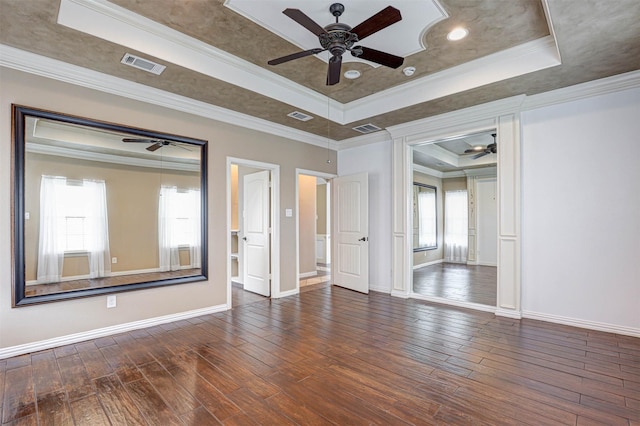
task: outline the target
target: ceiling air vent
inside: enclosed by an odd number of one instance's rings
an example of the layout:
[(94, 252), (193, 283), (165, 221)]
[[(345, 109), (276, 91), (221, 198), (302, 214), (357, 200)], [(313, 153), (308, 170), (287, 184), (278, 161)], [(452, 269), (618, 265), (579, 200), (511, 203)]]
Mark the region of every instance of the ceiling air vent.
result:
[(128, 53), (126, 53), (122, 59), (121, 63), (149, 72), (154, 74), (159, 75), (165, 70), (166, 66), (150, 61)]
[(295, 111), (288, 114), (286, 115), (289, 117), (302, 121), (307, 121), (312, 119), (313, 117), (309, 115), (296, 111)]
[(355, 127), (352, 129), (364, 134), (371, 133), (381, 130), (382, 129), (378, 127), (370, 123), (366, 124)]

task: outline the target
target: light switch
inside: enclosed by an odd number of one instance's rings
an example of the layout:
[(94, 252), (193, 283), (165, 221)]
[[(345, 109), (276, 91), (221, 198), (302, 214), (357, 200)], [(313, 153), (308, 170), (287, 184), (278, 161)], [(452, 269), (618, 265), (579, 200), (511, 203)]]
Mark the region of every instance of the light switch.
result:
[(29, 220), (30, 218), (30, 212), (25, 212), (25, 220)]
[(116, 295), (111, 295), (107, 296), (107, 308), (115, 308), (117, 305)]
[(285, 216), (288, 217), (292, 217), (293, 214), (292, 209), (288, 208), (289, 209), (285, 209)]
[(117, 264), (118, 260), (117, 257), (112, 257), (111, 261), (113, 265), (114, 264)]

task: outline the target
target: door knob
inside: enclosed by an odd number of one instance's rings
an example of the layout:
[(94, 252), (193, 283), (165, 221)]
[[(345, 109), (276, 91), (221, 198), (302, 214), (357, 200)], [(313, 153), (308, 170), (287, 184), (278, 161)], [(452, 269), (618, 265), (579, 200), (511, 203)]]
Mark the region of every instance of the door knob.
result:
[(368, 237), (363, 237), (361, 238), (357, 241), (361, 241), (365, 242), (363, 241), (368, 241)]
[(245, 241), (247, 241), (247, 237), (245, 237), (241, 238)]

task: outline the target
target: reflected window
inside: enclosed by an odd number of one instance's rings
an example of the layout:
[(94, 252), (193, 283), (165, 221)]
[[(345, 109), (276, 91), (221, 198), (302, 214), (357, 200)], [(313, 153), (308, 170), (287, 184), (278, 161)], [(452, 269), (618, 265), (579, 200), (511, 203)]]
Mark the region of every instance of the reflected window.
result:
[(413, 243), (414, 251), (417, 251), (437, 248), (437, 213), (436, 188), (432, 186), (414, 183), (413, 190), (414, 215), (413, 222), (414, 226), (413, 239)]
[[(184, 190), (169, 186), (162, 186), (160, 191), (158, 231), (159, 239), (160, 271), (172, 271), (184, 268), (199, 268), (201, 263), (200, 251), (201, 247), (200, 234), (201, 212), (200, 199), (200, 191), (196, 189), (188, 189)], [(188, 261), (181, 260), (181, 251), (188, 251)]]
[(449, 191), (445, 192), (445, 225), (444, 239), (445, 261), (448, 262), (465, 263), (467, 261), (468, 247), (468, 199), (466, 190), (459, 191)]
[(88, 256), (89, 278), (104, 277), (110, 273), (110, 258), (105, 181), (88, 180), (76, 181), (57, 176), (42, 176), (40, 192), (40, 237), (38, 247), (37, 278), (38, 283), (58, 282), (63, 278), (64, 254), (79, 253)]

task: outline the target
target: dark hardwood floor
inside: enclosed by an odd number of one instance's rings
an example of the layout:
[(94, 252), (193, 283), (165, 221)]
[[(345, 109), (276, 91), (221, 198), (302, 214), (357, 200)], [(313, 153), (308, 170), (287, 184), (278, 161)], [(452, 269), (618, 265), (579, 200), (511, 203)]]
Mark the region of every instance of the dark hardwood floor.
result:
[(450, 263), (442, 263), (415, 269), (413, 273), (413, 289), (415, 293), (457, 301), (481, 304), (495, 307), (497, 298), (497, 268), (489, 266), (469, 265)]
[(470, 424), (477, 425), (529, 424), (534, 425), (640, 425), (640, 339), (529, 320), (500, 319), (492, 314), (392, 297), (378, 292), (365, 295), (336, 287), (326, 286), (314, 289), (308, 286), (299, 296), (249, 303), (227, 311), (11, 358), (0, 361), (2, 424), (21, 425), (51, 424), (250, 425)]

